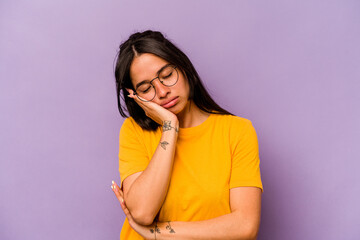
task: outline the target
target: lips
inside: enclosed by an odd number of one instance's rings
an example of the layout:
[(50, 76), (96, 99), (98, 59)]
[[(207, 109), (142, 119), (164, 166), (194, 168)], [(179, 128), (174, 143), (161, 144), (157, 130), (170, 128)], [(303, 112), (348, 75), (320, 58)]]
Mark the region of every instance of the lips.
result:
[(177, 104), (179, 99), (180, 98), (176, 97), (167, 102), (163, 104), (160, 105), (165, 108), (170, 108)]

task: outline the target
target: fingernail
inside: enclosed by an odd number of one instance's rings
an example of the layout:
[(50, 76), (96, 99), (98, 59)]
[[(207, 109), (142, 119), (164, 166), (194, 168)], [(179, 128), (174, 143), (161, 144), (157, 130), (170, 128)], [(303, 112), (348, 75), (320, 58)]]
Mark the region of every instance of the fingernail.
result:
[(112, 181), (112, 184), (114, 184), (114, 181)]
[(111, 189), (113, 189), (113, 186), (111, 186)]
[(124, 200), (122, 198), (120, 199), (121, 203), (124, 203)]

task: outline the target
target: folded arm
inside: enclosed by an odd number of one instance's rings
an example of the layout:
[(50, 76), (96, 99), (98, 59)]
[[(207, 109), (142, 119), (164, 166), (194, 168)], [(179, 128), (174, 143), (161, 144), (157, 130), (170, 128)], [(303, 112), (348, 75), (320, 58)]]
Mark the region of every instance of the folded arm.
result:
[(166, 196), (170, 180), (178, 132), (178, 124), (177, 119), (164, 122), (162, 137), (156, 150), (150, 162), (144, 171), (133, 174), (126, 178), (123, 182), (123, 187), (124, 197), (128, 209), (136, 222), (143, 225), (150, 225), (153, 221), (161, 206)]
[(194, 222), (181, 222), (159, 223), (157, 225), (161, 233), (157, 233), (157, 239), (202, 239), (206, 240), (215, 239), (256, 239), (260, 221), (261, 197), (261, 191), (259, 188), (249, 187), (241, 187), (237, 188), (231, 189), (230, 196), (231, 213), (215, 218), (207, 220)]
[(119, 200), (131, 227), (146, 239), (190, 239), (196, 240), (225, 239), (231, 240), (232, 239), (249, 239), (247, 240), (256, 239), (260, 223), (261, 205), (261, 189), (256, 187), (238, 187), (230, 190), (230, 199), (231, 213), (208, 220), (192, 222), (164, 222), (154, 223), (150, 226), (143, 226), (134, 221), (122, 198), (122, 192), (115, 186), (114, 191)]

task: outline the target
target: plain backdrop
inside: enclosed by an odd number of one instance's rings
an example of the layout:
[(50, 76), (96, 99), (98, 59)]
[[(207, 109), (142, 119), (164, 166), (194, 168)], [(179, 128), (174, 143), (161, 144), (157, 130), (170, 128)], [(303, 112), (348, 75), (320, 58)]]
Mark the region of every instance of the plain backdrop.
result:
[(123, 120), (117, 111), (113, 64), (120, 43), (132, 33), (149, 29), (160, 30), (186, 53), (194, 64), (209, 91), (220, 105), (237, 115), (251, 120), (257, 131), (260, 149), (262, 179), (264, 186), (261, 225), (258, 240), (350, 239), (359, 239), (360, 208), (358, 203), (360, 196), (359, 152), (360, 124), (359, 90), (360, 86), (360, 2), (356, 0), (253, 1), (213, 1), (197, 0), (169, 1), (111, 0), (105, 1), (83, 0), (1, 0), (0, 5), (0, 240), (69, 239), (118, 239), (124, 218), (119, 205), (110, 188), (111, 180), (119, 182), (118, 163), (118, 135)]

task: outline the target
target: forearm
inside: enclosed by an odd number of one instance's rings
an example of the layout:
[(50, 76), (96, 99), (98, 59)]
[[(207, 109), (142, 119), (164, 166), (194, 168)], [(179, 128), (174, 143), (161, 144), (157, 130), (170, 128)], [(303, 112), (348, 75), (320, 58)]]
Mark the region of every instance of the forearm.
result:
[(174, 239), (198, 240), (225, 239), (229, 240), (234, 239), (242, 240), (243, 239), (256, 239), (256, 237), (259, 225), (259, 220), (247, 219), (242, 216), (240, 212), (235, 212), (218, 217), (207, 220), (202, 221), (190, 222), (169, 222), (157, 223), (158, 230), (156, 233), (156, 239), (161, 240)]
[(125, 195), (125, 201), (129, 210), (134, 217), (135, 220), (143, 224), (151, 224), (153, 220), (160, 208), (166, 196), (171, 175), (178, 133), (177, 131), (178, 127), (178, 122), (170, 122), (175, 127), (168, 128), (164, 128), (159, 144), (148, 166), (133, 183)]

